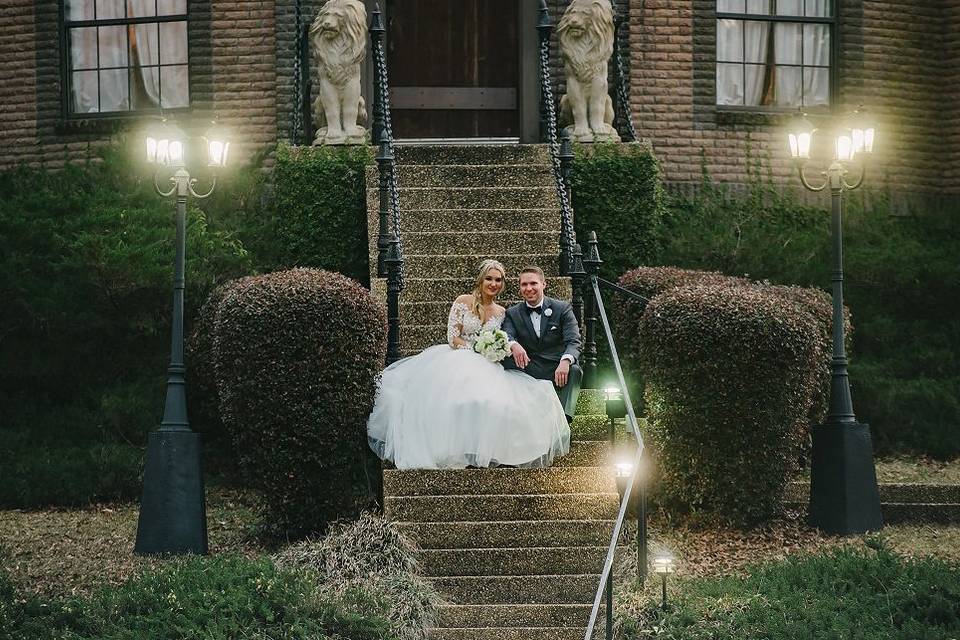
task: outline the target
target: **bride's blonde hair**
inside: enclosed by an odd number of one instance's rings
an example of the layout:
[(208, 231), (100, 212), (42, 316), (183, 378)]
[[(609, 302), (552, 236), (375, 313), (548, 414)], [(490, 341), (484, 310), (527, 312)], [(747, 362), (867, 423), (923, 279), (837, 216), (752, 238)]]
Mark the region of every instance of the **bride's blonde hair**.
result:
[(482, 304), (482, 286), (484, 279), (489, 272), (493, 270), (499, 270), (505, 282), (506, 279), (506, 272), (503, 266), (499, 261), (492, 259), (487, 259), (480, 263), (479, 272), (472, 292), (473, 300), (473, 312), (475, 316), (482, 318), (481, 312)]

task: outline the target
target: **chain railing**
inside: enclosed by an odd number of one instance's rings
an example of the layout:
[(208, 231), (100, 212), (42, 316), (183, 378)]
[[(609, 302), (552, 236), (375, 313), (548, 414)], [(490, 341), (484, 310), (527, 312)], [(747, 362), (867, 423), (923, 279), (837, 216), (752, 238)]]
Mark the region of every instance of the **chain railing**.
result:
[[(550, 43), (552, 31), (552, 24), (545, 0), (541, 0), (537, 28), (539, 36), (539, 66), (541, 89), (541, 126), (546, 126), (545, 137), (549, 149), (556, 190), (561, 206), (561, 230), (559, 240), (560, 252), (559, 271), (561, 275), (569, 275), (572, 270), (573, 249), (576, 241), (573, 225), (573, 215), (569, 187), (561, 160), (561, 147), (557, 133), (557, 117), (554, 98), (550, 65)], [(572, 148), (568, 155), (572, 156)]]
[(624, 61), (624, 55), (621, 38), (622, 34), (622, 27), (629, 24), (628, 16), (624, 16), (620, 11), (616, 0), (610, 0), (611, 6), (614, 16), (614, 50), (612, 55), (614, 63), (616, 95), (615, 126), (623, 141), (632, 142), (637, 140), (637, 134), (633, 122), (630, 102), (626, 84), (627, 78)]
[(380, 8), (377, 4), (373, 12), (369, 29), (375, 81), (374, 130), (379, 132), (377, 161), (379, 170), (379, 195), (378, 276), (387, 278), (387, 304), (388, 342), (387, 365), (400, 358), (399, 296), (404, 288), (404, 262), (402, 240), (401, 214), (396, 176), (395, 154), (391, 120), (388, 73), (384, 45), (385, 29)]
[(303, 47), (303, 33), (301, 0), (296, 0), (295, 7), (295, 32), (293, 77), (294, 91), (294, 100), (292, 118), (291, 143), (297, 145), (301, 143), (303, 131), (302, 111), (304, 98), (304, 85), (302, 65)]

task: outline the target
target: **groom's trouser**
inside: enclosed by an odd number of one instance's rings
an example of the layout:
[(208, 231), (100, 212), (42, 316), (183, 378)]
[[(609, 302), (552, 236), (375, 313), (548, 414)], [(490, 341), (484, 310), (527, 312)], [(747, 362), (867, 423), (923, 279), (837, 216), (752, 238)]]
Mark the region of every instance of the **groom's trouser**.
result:
[[(555, 389), (558, 395), (568, 422), (572, 422), (574, 416), (582, 379), (582, 369), (576, 364), (571, 364), (567, 382), (563, 387), (558, 387), (554, 384)], [(524, 370), (517, 367), (511, 355), (502, 361), (504, 369), (516, 369), (522, 371), (535, 378), (543, 380), (553, 380), (557, 365), (551, 362), (544, 362), (532, 359)]]

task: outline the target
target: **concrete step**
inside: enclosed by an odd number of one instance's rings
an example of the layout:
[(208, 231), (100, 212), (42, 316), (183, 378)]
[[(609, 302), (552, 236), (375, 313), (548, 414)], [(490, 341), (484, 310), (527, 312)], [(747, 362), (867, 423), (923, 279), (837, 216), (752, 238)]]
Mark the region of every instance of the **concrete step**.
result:
[[(403, 331), (402, 327), (411, 326), (434, 325), (447, 322), (451, 305), (451, 301), (442, 301), (438, 302), (404, 302), (400, 308), (401, 335)], [(519, 301), (515, 299), (498, 299), (498, 303), (506, 308)]]
[[(521, 208), (435, 209), (401, 210), (402, 232), (415, 231), (423, 232), (440, 231), (472, 231), (486, 229), (517, 232), (526, 231), (536, 231), (553, 232), (559, 236), (560, 226), (560, 212), (558, 207)], [(375, 245), (379, 232), (379, 204), (373, 209), (368, 209), (368, 234), (371, 244)]]
[(609, 466), (613, 461), (613, 453), (608, 442), (604, 440), (596, 441), (572, 441), (569, 454), (554, 459), (554, 468), (561, 467), (588, 467)]
[(581, 389), (578, 399), (576, 410), (576, 415), (602, 415), (606, 418), (606, 395), (602, 389)]
[[(476, 255), (480, 252), (488, 252), (493, 255), (502, 254), (514, 254), (518, 255), (537, 254), (559, 255), (559, 234), (551, 232), (537, 232), (517, 231), (505, 232), (492, 229), (488, 231), (452, 231), (430, 232), (410, 231), (404, 232), (404, 249), (407, 255), (439, 254), (448, 255)], [(375, 237), (371, 255), (371, 262), (375, 265), (376, 255)]]
[[(409, 212), (413, 212), (423, 209), (536, 209), (540, 208), (556, 210), (559, 218), (559, 206), (555, 188), (551, 186), (511, 187), (427, 187), (398, 185), (398, 201), (402, 212), (401, 221), (407, 220)], [(367, 187), (367, 212), (379, 211), (379, 188)], [(410, 228), (402, 225), (402, 229)]]
[(606, 415), (592, 414), (576, 414), (571, 425), (571, 438), (575, 440), (590, 441), (605, 441), (609, 440), (609, 420)]
[(463, 549), (424, 549), (416, 552), (424, 574), (430, 576), (511, 575), (558, 575), (600, 572), (608, 550), (607, 546), (588, 546), (584, 547), (539, 547)]
[(616, 484), (612, 469), (596, 467), (557, 467), (541, 469), (496, 468), (492, 469), (384, 470), (384, 494), (395, 497), (402, 496), (478, 495), (490, 494), (499, 495), (536, 495), (582, 493), (611, 493), (616, 491)]
[(436, 626), (441, 628), (520, 627), (585, 627), (588, 622), (592, 606), (587, 604), (551, 604), (547, 605), (447, 605), (440, 608)]
[[(554, 187), (554, 177), (548, 164), (451, 164), (449, 165), (399, 165), (397, 173), (398, 186), (441, 187), (479, 186), (490, 187), (522, 187), (537, 186)], [(369, 174), (367, 184), (371, 186), (378, 186), (376, 166), (370, 168), (373, 172), (374, 178), (371, 182)]]
[(619, 494), (613, 493), (588, 493), (541, 495), (497, 495), (403, 496), (399, 497), (385, 496), (385, 516), (391, 520), (416, 522), (441, 521), (561, 520), (586, 519), (615, 519), (619, 502)]
[(546, 520), (540, 521), (443, 522), (396, 522), (400, 530), (424, 549), (510, 548), (592, 546), (608, 544), (615, 520)]
[[(413, 302), (439, 302), (447, 305), (447, 309), (459, 295), (470, 293), (473, 289), (475, 274), (467, 277), (462, 274), (458, 277), (440, 278), (408, 277), (405, 283), (405, 288), (400, 297), (401, 306)], [(555, 276), (548, 280), (548, 294), (552, 297), (568, 301), (571, 299), (571, 283), (568, 277)], [(508, 283), (504, 291), (504, 297), (509, 300), (519, 298), (518, 281), (518, 271), (507, 273)], [(371, 281), (371, 293), (377, 300), (386, 300), (386, 279), (376, 278)]]
[(532, 145), (509, 144), (503, 145), (405, 145), (401, 143), (395, 146), (395, 157), (398, 165), (430, 165), (525, 164), (549, 165), (551, 161), (547, 145), (540, 144)]
[(497, 254), (491, 253), (470, 255), (418, 254), (405, 253), (405, 271), (410, 277), (453, 278), (475, 277), (479, 264), (484, 260), (491, 257), (498, 259), (507, 271), (509, 278), (511, 273), (515, 276), (524, 268), (530, 265), (537, 265), (543, 270), (547, 279), (558, 276), (558, 254)]
[[(483, 627), (479, 628), (433, 628), (428, 631), (427, 636), (430, 640), (582, 640), (586, 632), (586, 627)], [(596, 628), (592, 637), (596, 639), (604, 637), (603, 625), (599, 624), (600, 629)]]
[[(401, 311), (401, 327), (400, 336), (402, 349), (417, 352), (435, 344), (445, 344), (447, 339), (447, 326), (446, 322), (448, 311), (439, 316), (434, 316), (435, 324), (406, 324), (403, 320), (403, 311)], [(598, 437), (591, 435), (588, 439), (592, 440)]]
[(432, 577), (431, 581), (445, 599), (452, 604), (580, 604), (592, 602), (599, 584), (599, 574), (572, 575), (488, 576)]

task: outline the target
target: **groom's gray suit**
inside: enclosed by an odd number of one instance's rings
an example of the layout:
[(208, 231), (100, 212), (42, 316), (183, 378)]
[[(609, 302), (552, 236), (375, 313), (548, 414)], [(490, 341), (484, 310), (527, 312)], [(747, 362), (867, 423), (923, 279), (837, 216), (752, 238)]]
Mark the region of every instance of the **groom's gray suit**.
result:
[(505, 369), (518, 369), (537, 379), (552, 380), (562, 357), (568, 353), (572, 358), (568, 380), (564, 387), (556, 389), (568, 421), (572, 421), (581, 384), (582, 372), (577, 363), (581, 354), (580, 330), (571, 305), (566, 302), (544, 296), (540, 321), (540, 336), (536, 332), (525, 302), (521, 302), (510, 307), (506, 312), (502, 327), (512, 341), (518, 342), (525, 350), (530, 358), (530, 362), (525, 369), (519, 369), (510, 355), (502, 363)]

